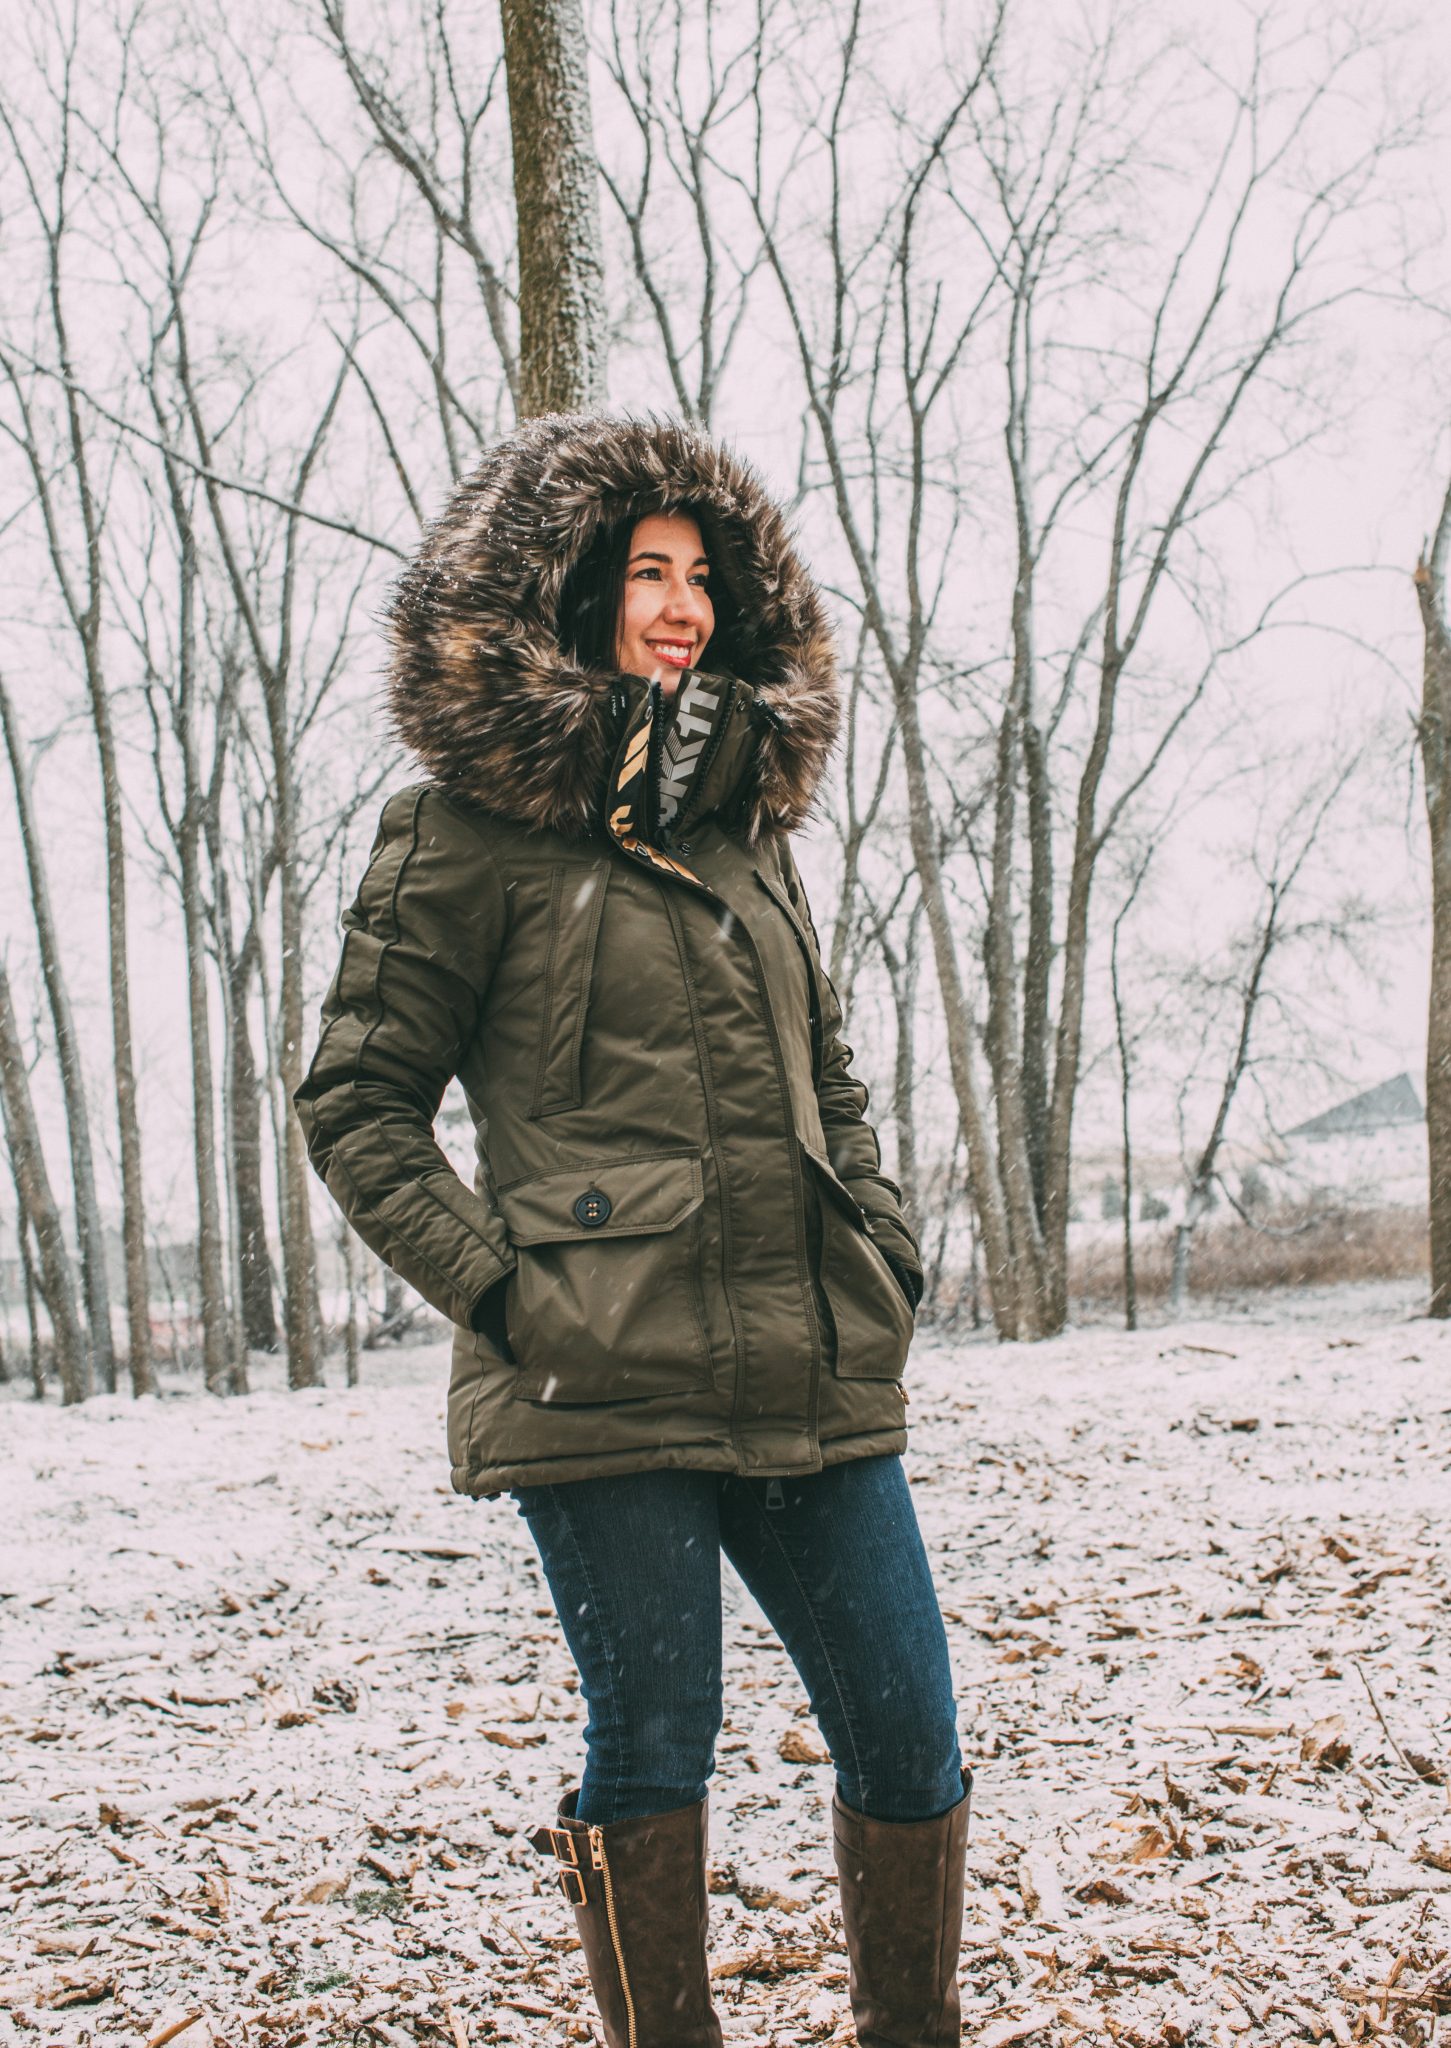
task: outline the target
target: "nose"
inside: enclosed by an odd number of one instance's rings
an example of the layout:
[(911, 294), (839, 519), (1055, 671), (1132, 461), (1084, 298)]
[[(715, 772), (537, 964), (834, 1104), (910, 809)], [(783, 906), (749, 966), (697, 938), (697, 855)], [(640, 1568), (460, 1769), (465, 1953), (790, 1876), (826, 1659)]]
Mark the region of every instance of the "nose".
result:
[(669, 623), (701, 625), (709, 618), (708, 601), (704, 592), (695, 584), (683, 580), (673, 584), (668, 596), (664, 611), (665, 618)]

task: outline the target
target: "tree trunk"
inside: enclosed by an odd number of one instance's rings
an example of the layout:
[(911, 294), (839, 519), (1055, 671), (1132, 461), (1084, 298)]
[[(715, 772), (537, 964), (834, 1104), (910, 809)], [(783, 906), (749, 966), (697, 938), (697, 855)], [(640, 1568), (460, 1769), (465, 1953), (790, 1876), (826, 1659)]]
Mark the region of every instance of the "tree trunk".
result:
[(243, 1290), (242, 1244), (236, 1174), (237, 1145), (232, 1063), (235, 1028), (232, 999), (232, 981), (228, 964), (232, 956), (218, 929), (214, 949), (218, 961), (223, 1031), (223, 1050), (221, 1062), (222, 1161), (222, 1189), (227, 1223), (223, 1234), (225, 1263), (229, 1293), (227, 1343), (229, 1361), (228, 1391), (234, 1395), (249, 1392), (248, 1361), (242, 1310)]
[(919, 896), (909, 919), (904, 954), (899, 957), (883, 935), (879, 941), (891, 983), (896, 1026), (892, 1114), (897, 1136), (896, 1177), (901, 1189), (906, 1219), (920, 1238), (923, 1227), (917, 1143), (915, 1031), (922, 956), (921, 933), (921, 900)]
[(345, 1382), (348, 1388), (355, 1388), (359, 1381), (360, 1338), (359, 1333), (359, 1271), (358, 1242), (350, 1225), (343, 1223), (339, 1235), (346, 1284), (346, 1310), (344, 1330), (345, 1356)]
[(1429, 1313), (1436, 1318), (1451, 1318), (1451, 850), (1442, 834), (1442, 848), (1432, 861), (1432, 908), (1431, 971), (1425, 1088), (1428, 1140), (1431, 1289)]
[(1451, 491), (1448, 487), (1431, 549), (1416, 565), (1415, 588), (1423, 625), (1423, 698), (1419, 729), (1429, 833), (1432, 901), (1431, 967), (1426, 1072), (1431, 1273), (1430, 1315), (1443, 1319), (1451, 1317), (1451, 605), (1448, 601), (1448, 564), (1451, 560)]
[(22, 1206), (17, 1217), (17, 1231), (24, 1282), (32, 1389), (34, 1399), (43, 1402), (45, 1398), (45, 1374), (38, 1313), (38, 1289), (30, 1240), (31, 1233), (28, 1218)]
[(520, 416), (597, 410), (605, 400), (606, 320), (597, 161), (593, 140), (587, 49), (581, 0), (502, 0), (502, 20), (512, 140), (519, 257)]
[(105, 1251), (83, 1074), (68, 991), (61, 962), (42, 847), (35, 818), (24, 748), (5, 683), (0, 679), (0, 717), (10, 761), (42, 970), (51, 1012), (65, 1104), (75, 1208), (92, 1364), (102, 1389), (115, 1390), (115, 1364)]
[(1169, 1301), (1169, 1313), (1175, 1320), (1182, 1316), (1187, 1302), (1189, 1261), (1193, 1232), (1198, 1218), (1193, 1213), (1193, 1195), (1184, 1221), (1175, 1227)]
[[(197, 1205), (197, 1282), (200, 1294), (203, 1378), (207, 1391), (217, 1396), (229, 1392), (234, 1376), (233, 1327), (228, 1298), (223, 1222), (217, 1174), (215, 1091), (208, 985), (208, 940), (204, 901), (204, 802), (197, 757), (197, 688), (195, 615), (197, 559), (189, 506), (174, 463), (167, 461), (167, 474), (179, 546), (179, 597), (175, 694), (171, 700), (173, 726), (182, 764), (182, 804), (174, 831), (179, 867), (186, 955), (193, 1106), (193, 1150)], [(158, 758), (158, 785), (165, 781)]]
[(1130, 1111), (1132, 1067), (1119, 967), (1119, 940), (1123, 921), (1136, 896), (1145, 870), (1141, 870), (1125, 907), (1114, 921), (1110, 953), (1110, 982), (1120, 1069), (1120, 1124), (1123, 1185), (1122, 1227), (1123, 1245), (1123, 1297), (1125, 1329), (1132, 1331), (1139, 1328), (1133, 1226), (1133, 1160)]
[[(240, 949), (234, 943), (220, 808), (225, 748), (219, 735), (204, 815), (203, 834), (210, 862), (212, 943), (218, 964), (224, 1035), (222, 1097), (225, 1194), (229, 1227), (226, 1248), (232, 1306), (229, 1347), (232, 1358), (230, 1391), (239, 1394), (249, 1391), (248, 1360), (251, 1333), (248, 1325), (249, 1253), (255, 1258), (263, 1222), (260, 1183), (260, 1102), (248, 1020), (248, 1000), (255, 967), (257, 925), (254, 920)], [(266, 1329), (272, 1336), (256, 1348), (276, 1350), (275, 1328), (264, 1232), (260, 1239), (266, 1306)]]
[(59, 1213), (52, 1194), (30, 1092), (29, 1079), (6, 971), (0, 964), (0, 1099), (13, 1170), (22, 1208), (34, 1232), (41, 1259), (41, 1285), (51, 1319), (63, 1402), (68, 1405), (84, 1401), (92, 1391), (92, 1368), (76, 1304), (73, 1276)]
[(109, 987), (122, 1190), (122, 1225), (127, 1313), (128, 1367), (133, 1397), (157, 1391), (152, 1358), (142, 1159), (130, 1013), (125, 854), (121, 791), (109, 702), (97, 660), (87, 661), (88, 690), (101, 772), (106, 853)]
[(295, 852), (290, 761), (283, 746), (275, 752), (277, 830), (283, 853), (279, 875), (282, 954), (281, 964), (278, 1069), (284, 1099), (282, 1176), (283, 1206), (284, 1325), (286, 1334), (289, 1388), (300, 1389), (323, 1384), (315, 1242), (311, 1222), (311, 1172), (301, 1125), (292, 1104), (303, 1077), (304, 993), (302, 965), (303, 915)]
[(385, 1267), (383, 1271), (383, 1320), (384, 1327), (400, 1323), (406, 1311), (406, 1287), (400, 1276), (391, 1268)]
[(261, 1091), (249, 1021), (249, 1000), (254, 971), (249, 958), (238, 963), (231, 976), (231, 1030), (229, 1049), (234, 1194), (239, 1248), (242, 1326), (246, 1348), (271, 1354), (280, 1348), (264, 1205)]
[(186, 950), (193, 1103), (193, 1148), (198, 1207), (197, 1265), (203, 1340), (203, 1376), (208, 1393), (223, 1394), (230, 1390), (233, 1366), (222, 1221), (218, 1184), (214, 1081), (207, 982), (207, 952), (201, 896), (200, 848), (195, 811), (195, 792), (189, 789), (181, 827), (179, 850)]
[(29, 1366), (34, 1399), (43, 1401), (45, 1397), (44, 1367), (37, 1304), (38, 1291), (30, 1240), (31, 1234), (28, 1214), (16, 1172), (14, 1153), (7, 1147), (16, 1202), (16, 1239), (27, 1324)]
[(1122, 1232), (1123, 1242), (1123, 1290), (1124, 1322), (1126, 1330), (1133, 1331), (1138, 1329), (1138, 1308), (1133, 1225), (1133, 1160), (1130, 1123), (1130, 1076), (1126, 1059), (1122, 1067), (1121, 1106), (1121, 1133), (1123, 1184)]

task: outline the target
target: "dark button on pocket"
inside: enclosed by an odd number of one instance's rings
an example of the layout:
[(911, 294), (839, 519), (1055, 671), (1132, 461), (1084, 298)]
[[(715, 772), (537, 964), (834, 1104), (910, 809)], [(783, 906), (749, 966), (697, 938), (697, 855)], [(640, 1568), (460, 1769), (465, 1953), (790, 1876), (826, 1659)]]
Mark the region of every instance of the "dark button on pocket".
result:
[(600, 1190), (590, 1190), (580, 1196), (574, 1204), (574, 1215), (582, 1226), (589, 1228), (599, 1227), (607, 1221), (612, 1211), (612, 1205), (608, 1197)]

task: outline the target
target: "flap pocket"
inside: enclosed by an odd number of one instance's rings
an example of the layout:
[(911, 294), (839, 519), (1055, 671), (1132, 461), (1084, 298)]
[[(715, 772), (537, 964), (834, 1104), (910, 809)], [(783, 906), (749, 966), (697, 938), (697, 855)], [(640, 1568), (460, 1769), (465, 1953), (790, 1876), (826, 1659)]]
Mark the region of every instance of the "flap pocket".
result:
[(867, 1212), (839, 1177), (825, 1154), (798, 1134), (798, 1143), (819, 1174), (829, 1194), (860, 1230), (867, 1234)]
[(873, 1235), (866, 1212), (836, 1174), (825, 1154), (797, 1136), (827, 1200), (823, 1202), (823, 1253), (821, 1275), (835, 1327), (834, 1371), (842, 1378), (899, 1378), (914, 1328), (914, 1315), (895, 1273)]
[(498, 1204), (512, 1244), (523, 1245), (671, 1232), (703, 1202), (702, 1164), (698, 1155), (676, 1154), (621, 1157), (559, 1169), (498, 1189)]

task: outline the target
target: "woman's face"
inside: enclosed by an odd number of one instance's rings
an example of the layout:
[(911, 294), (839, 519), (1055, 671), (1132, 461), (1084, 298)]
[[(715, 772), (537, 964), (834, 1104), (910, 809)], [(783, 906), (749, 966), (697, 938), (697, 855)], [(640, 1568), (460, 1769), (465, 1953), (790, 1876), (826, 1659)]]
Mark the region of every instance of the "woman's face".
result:
[(686, 513), (650, 514), (636, 523), (630, 543), (616, 647), (616, 664), (622, 671), (659, 682), (666, 697), (674, 697), (682, 674), (697, 663), (714, 628), (714, 611), (707, 589), (708, 569), (701, 532), (695, 519)]

